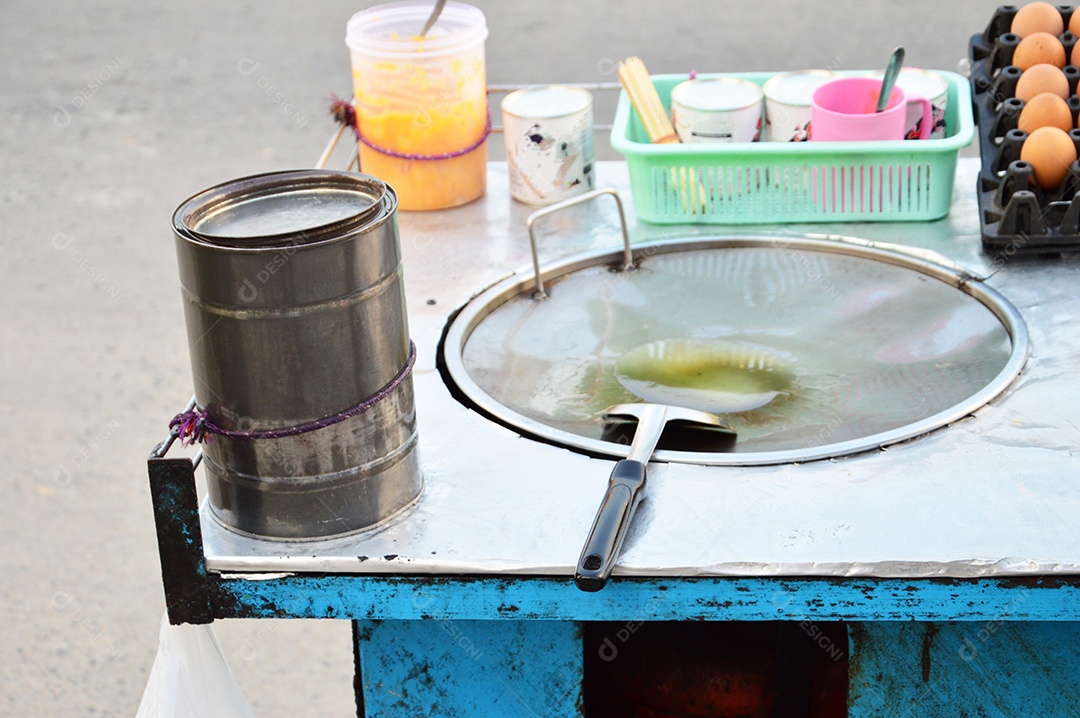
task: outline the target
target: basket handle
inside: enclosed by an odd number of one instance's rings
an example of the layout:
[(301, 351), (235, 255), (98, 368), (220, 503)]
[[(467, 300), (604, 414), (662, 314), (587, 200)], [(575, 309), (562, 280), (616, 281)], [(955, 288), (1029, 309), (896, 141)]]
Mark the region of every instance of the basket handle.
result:
[(617, 204), (623, 241), (623, 263), (622, 270), (633, 268), (633, 259), (624, 208), (621, 198), (614, 188), (609, 187), (592, 190), (537, 210), (530, 214), (526, 221), (528, 231), (535, 278), (535, 290), (532, 298), (543, 300), (547, 298), (541, 273), (535, 231), (535, 224), (537, 220), (572, 206), (586, 202), (603, 195), (611, 195)]

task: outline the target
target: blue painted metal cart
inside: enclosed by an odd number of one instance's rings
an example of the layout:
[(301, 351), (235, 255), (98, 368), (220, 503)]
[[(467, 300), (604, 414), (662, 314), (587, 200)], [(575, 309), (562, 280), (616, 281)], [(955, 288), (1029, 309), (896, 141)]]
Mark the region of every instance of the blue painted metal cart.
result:
[[(951, 217), (931, 224), (831, 226), (827, 230), (941, 253), (980, 273), (1018, 307), (1031, 332), (1034, 358), (1006, 394), (950, 426), (892, 447), (839, 459), (772, 466), (719, 467), (660, 465), (611, 583), (600, 593), (581, 593), (572, 579), (575, 562), (611, 462), (522, 437), (458, 403), (436, 368), (437, 345), (451, 311), (528, 259), (524, 207), (509, 201), (505, 165), (493, 164), (486, 198), (465, 208), (401, 217), (410, 323), (419, 354), (414, 376), (426, 489), (416, 505), (371, 533), (317, 542), (270, 542), (235, 535), (216, 523), (196, 496), (193, 459), (168, 456), (171, 440), (157, 447), (148, 461), (167, 604), (172, 623), (204, 623), (227, 618), (329, 618), (354, 622), (358, 713), (363, 716), (594, 716), (619, 714), (618, 697), (641, 695), (643, 676), (654, 677), (653, 690), (687, 694), (717, 687), (685, 667), (711, 645), (732, 690), (768, 694), (764, 715), (836, 715), (836, 704), (848, 716), (1078, 716), (1080, 703), (1080, 472), (1077, 467), (1080, 352), (1080, 264), (1070, 257), (1027, 261), (981, 254), (974, 193), (975, 161), (961, 160)], [(615, 246), (617, 227), (607, 207), (587, 205), (552, 221), (540, 245), (555, 255)], [(630, 225), (633, 242), (723, 234), (715, 228)], [(622, 163), (599, 163), (599, 181), (626, 191), (626, 169)], [(784, 226), (773, 233), (793, 238), (823, 228)], [(642, 702), (639, 715), (662, 715)]]

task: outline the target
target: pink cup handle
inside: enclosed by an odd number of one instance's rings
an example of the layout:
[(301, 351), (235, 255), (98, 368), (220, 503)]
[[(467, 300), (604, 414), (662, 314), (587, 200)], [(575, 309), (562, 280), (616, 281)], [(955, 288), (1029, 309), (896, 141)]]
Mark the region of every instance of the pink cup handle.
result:
[(920, 131), (918, 139), (923, 140), (928, 139), (932, 133), (934, 122), (932, 105), (927, 99), (919, 97), (912, 97), (908, 99), (908, 104), (915, 103), (919, 103), (922, 108), (922, 120), (920, 124)]

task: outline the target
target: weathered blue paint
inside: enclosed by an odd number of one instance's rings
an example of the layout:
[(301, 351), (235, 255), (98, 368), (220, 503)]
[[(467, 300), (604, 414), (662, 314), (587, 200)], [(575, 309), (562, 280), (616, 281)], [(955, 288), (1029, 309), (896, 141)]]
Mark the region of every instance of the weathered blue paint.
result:
[(198, 508), (199, 502), (195, 486), (192, 461), (186, 458), (172, 459), (151, 456), (147, 464), (158, 539), (159, 554), (170, 622), (174, 624), (185, 623), (209, 623), (214, 617), (210, 588), (211, 580), (206, 568)]
[(559, 621), (500, 622), (492, 621), (413, 620), (409, 621), (359, 621), (357, 632), (361, 658), (365, 710), (368, 717), (431, 716), (452, 716), (456, 718), (536, 718), (569, 718), (581, 716), (583, 661), (580, 630), (576, 623)]
[[(1080, 623), (1012, 621), (1003, 615), (989, 621), (949, 622), (849, 622), (849, 718), (1014, 718), (1018, 716), (1074, 718), (1080, 714)], [(566, 621), (360, 621), (359, 637), (367, 717), (408, 715), (473, 717), (486, 716), (581, 716), (583, 676), (580, 624)], [(813, 621), (799, 625), (812, 636)], [(819, 644), (822, 651), (836, 650), (834, 646)]]
[(1020, 716), (1038, 716), (1042, 718), (1075, 718), (1080, 715), (1080, 624), (1051, 622), (1010, 622), (1003, 616), (985, 621), (957, 623), (924, 623), (906, 622), (849, 624), (851, 659), (849, 667), (849, 718), (890, 718), (904, 716), (915, 718), (1016, 718)]
[(1022, 581), (1005, 579), (970, 581), (941, 580), (703, 579), (613, 579), (603, 591), (587, 594), (576, 589), (571, 578), (475, 578), (360, 576), (353, 575), (299, 576), (268, 580), (222, 579), (213, 584), (213, 601), (217, 617), (317, 617), (358, 619), (549, 620), (790, 620), (814, 619), (876, 621), (991, 621), (1006, 616), (1011, 620), (1042, 621), (1080, 620), (1080, 582), (1049, 579)]

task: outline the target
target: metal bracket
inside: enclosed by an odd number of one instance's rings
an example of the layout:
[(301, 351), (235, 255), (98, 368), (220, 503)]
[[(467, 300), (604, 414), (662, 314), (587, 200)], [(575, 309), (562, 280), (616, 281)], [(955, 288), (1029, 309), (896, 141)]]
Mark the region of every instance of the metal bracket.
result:
[[(210, 579), (206, 567), (194, 471), (203, 456), (201, 452), (194, 458), (166, 458), (165, 455), (175, 441), (176, 436), (171, 436), (155, 447), (148, 459), (148, 473), (156, 527), (164, 592), (170, 623), (174, 625), (184, 623), (201, 624), (213, 622), (214, 616)], [(195, 402), (193, 397), (187, 408), (191, 409)]]
[[(315, 165), (315, 169), (321, 169), (325, 167), (347, 128), (345, 124), (340, 124), (328, 142)], [(590, 92), (613, 92), (623, 90), (620, 82), (595, 82), (585, 83), (567, 82), (559, 85), (584, 89)], [(499, 94), (506, 94), (525, 88), (546, 86), (551, 83), (542, 83), (538, 84), (494, 84), (488, 85), (487, 90), (488, 95)], [(358, 146), (351, 154), (346, 170), (351, 170), (355, 167), (359, 172)], [(610, 132), (613, 124), (607, 123), (593, 123), (593, 129)], [(490, 131), (495, 134), (502, 134), (504, 129), (501, 125), (493, 124)], [(355, 98), (351, 98), (349, 103), (355, 103)]]
[(556, 203), (535, 211), (527, 217), (526, 224), (529, 235), (531, 253), (535, 278), (535, 286), (534, 299), (546, 299), (548, 295), (545, 290), (540, 268), (535, 230), (535, 222), (544, 217), (572, 206), (586, 202), (603, 195), (611, 195), (617, 204), (623, 241), (623, 271), (633, 268), (634, 263), (624, 208), (621, 198), (613, 187), (595, 189)]

